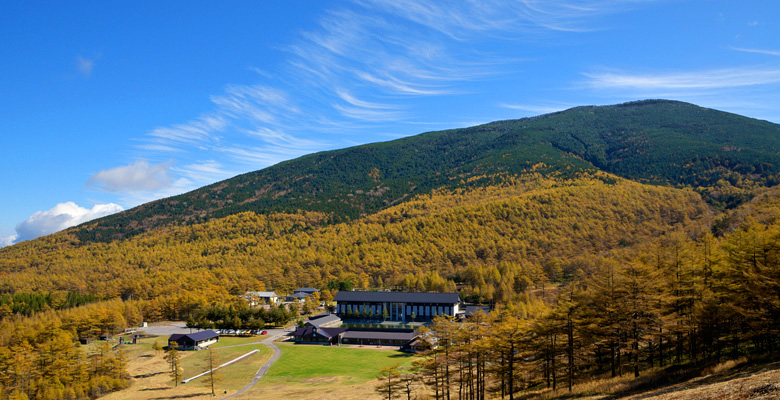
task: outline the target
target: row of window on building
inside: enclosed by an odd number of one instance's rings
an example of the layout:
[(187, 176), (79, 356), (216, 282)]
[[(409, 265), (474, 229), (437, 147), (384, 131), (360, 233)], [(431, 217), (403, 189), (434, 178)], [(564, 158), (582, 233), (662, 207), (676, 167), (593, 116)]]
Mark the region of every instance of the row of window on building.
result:
[[(405, 317), (409, 317), (413, 315), (421, 317), (427, 317), (443, 315), (453, 315), (453, 307), (449, 306), (423, 305), (406, 305)], [(339, 314), (363, 314), (381, 316), (384, 314), (385, 306), (381, 304), (338, 304), (338, 310)], [(401, 314), (404, 306), (403, 304), (392, 303), (387, 305), (388, 315), (392, 318), (396, 317), (401, 318)]]

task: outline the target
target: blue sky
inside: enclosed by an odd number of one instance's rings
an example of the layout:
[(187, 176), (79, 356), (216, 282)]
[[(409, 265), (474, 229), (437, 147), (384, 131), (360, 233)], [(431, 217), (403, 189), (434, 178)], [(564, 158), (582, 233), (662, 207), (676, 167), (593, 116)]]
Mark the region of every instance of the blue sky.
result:
[(648, 98), (675, 99), (780, 123), (780, 1), (639, 0), (501, 1), (358, 0), (354, 1), (210, 2), (4, 2), (0, 16), (0, 187), (0, 246), (28, 239), (159, 198), (181, 193), (227, 178), (313, 152), (393, 139), (433, 130), (470, 126), (496, 120), (526, 117), (582, 105), (601, 105)]

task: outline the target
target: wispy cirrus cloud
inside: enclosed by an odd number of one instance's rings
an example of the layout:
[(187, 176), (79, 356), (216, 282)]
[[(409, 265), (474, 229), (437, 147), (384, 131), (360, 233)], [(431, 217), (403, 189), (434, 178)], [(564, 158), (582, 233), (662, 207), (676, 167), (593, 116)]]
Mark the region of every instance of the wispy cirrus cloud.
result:
[(768, 55), (773, 56), (780, 56), (780, 51), (775, 50), (759, 49), (748, 48), (730, 47), (731, 50), (733, 50), (741, 52), (752, 53)]
[(175, 149), (177, 145), (188, 144), (197, 144), (213, 140), (215, 139), (215, 134), (226, 128), (226, 122), (219, 112), (208, 115), (201, 116), (194, 120), (185, 123), (156, 128), (148, 133), (149, 141), (159, 146)]
[(431, 118), (448, 119), (452, 116), (429, 116), (414, 105), (421, 99), (464, 95), (474, 90), (472, 84), (511, 72), (518, 63), (527, 62), (526, 58), (494, 49), (490, 43), (496, 40), (505, 42), (534, 41), (542, 34), (552, 37), (568, 33), (602, 29), (599, 17), (624, 11), (636, 6), (641, 0), (522, 1), (490, 0), (485, 2), (459, 1), (445, 5), (431, 0), (356, 0), (326, 11), (318, 21), (281, 48), (286, 58), (270, 71), (252, 68), (257, 74), (257, 81), (251, 84), (227, 85), (222, 92), (210, 97), (212, 108), (188, 121), (154, 128), (141, 138), (136, 148), (144, 159), (177, 159), (177, 165), (203, 165), (220, 166), (208, 171), (193, 167), (171, 168), (168, 184), (159, 188), (160, 195), (169, 193), (174, 188), (187, 188), (207, 177), (218, 180), (228, 178), (232, 172), (257, 169), (312, 152), (361, 143), (363, 132), (380, 129), (388, 136), (398, 135), (398, 125), (415, 126), (428, 129)]
[(178, 167), (176, 166), (172, 167), (173, 171), (180, 175), (188, 177), (188, 181), (191, 181), (193, 186), (198, 187), (206, 185), (222, 179), (226, 176), (232, 176), (246, 171), (238, 171), (227, 169), (220, 163), (214, 160), (204, 160)]
[(677, 90), (700, 89), (719, 89), (780, 83), (780, 68), (750, 66), (752, 67), (692, 71), (665, 73), (639, 73), (611, 72), (587, 73), (582, 74), (587, 78), (585, 85), (591, 88), (604, 89), (624, 88), (628, 89)]
[[(494, 52), (483, 46), (486, 38), (512, 41), (536, 38), (538, 33), (602, 29), (595, 19), (601, 16), (622, 12), (648, 0), (521, 1), (491, 0), (484, 2), (460, 1), (445, 5), (435, 1), (389, 0), (355, 0), (349, 5), (328, 10), (311, 29), (305, 31), (283, 48), (289, 56), (276, 74), (258, 70), (261, 83), (249, 85), (229, 85), (222, 93), (211, 96), (214, 109), (188, 122), (155, 128), (137, 148), (149, 151), (170, 152), (216, 150), (229, 155), (236, 155), (238, 161), (289, 158), (307, 151), (332, 147), (335, 143), (351, 140), (343, 137), (386, 122), (417, 124), (426, 119), (409, 106), (409, 99), (463, 94), (470, 92), (463, 84), (504, 73), (507, 66), (518, 62), (518, 57)], [(320, 134), (331, 138), (333, 125), (342, 127), (339, 137), (333, 139), (303, 140), (296, 139)], [(236, 151), (241, 147), (277, 153), (270, 157), (247, 156), (247, 151)], [(247, 147), (234, 145), (248, 139)]]
[(498, 106), (511, 110), (521, 111), (527, 114), (534, 115), (538, 115), (551, 113), (565, 110), (577, 106), (577, 104), (544, 104), (546, 103), (538, 104), (508, 104), (504, 103)]
[(709, 69), (669, 72), (628, 72), (616, 70), (583, 73), (584, 79), (576, 89), (590, 89), (598, 95), (612, 99), (621, 97), (627, 100), (646, 98), (667, 98), (691, 102), (697, 104), (774, 121), (780, 120), (780, 115), (772, 105), (780, 101), (780, 68), (768, 66), (747, 66), (738, 68)]
[(456, 4), (430, 1), (399, 0), (395, 1), (375, 0), (366, 0), (359, 3), (385, 11), (437, 31), (457, 40), (466, 40), (469, 36), (488, 34), (502, 36), (509, 34), (537, 34), (551, 31), (570, 32), (582, 32), (603, 29), (594, 22), (594, 18), (626, 11), (642, 3), (648, 3), (655, 0), (594, 0), (570, 1), (526, 0), (518, 1), (492, 0), (473, 2), (461, 1)]

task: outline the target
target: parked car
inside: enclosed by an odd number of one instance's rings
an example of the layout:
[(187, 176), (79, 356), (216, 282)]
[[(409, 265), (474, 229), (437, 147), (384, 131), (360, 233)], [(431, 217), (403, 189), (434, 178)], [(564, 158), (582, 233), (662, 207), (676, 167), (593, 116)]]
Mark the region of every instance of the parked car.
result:
[(261, 335), (267, 335), (268, 331), (267, 333), (267, 330), (263, 330), (261, 333)]

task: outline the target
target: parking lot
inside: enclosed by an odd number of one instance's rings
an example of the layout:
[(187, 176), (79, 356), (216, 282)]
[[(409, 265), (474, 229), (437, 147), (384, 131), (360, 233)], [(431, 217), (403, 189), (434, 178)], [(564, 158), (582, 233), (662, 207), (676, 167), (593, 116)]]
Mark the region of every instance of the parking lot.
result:
[[(182, 321), (174, 321), (172, 322), (163, 322), (150, 324), (147, 328), (137, 328), (138, 332), (143, 331), (148, 335), (163, 336), (169, 336), (173, 334), (186, 334), (191, 332), (190, 328), (186, 328), (186, 323)], [(267, 335), (277, 335), (282, 336), (291, 331), (290, 328), (285, 329), (281, 328), (274, 329), (264, 329), (267, 333)], [(197, 332), (197, 329), (192, 329), (192, 332)], [(217, 328), (213, 330), (220, 332)]]

